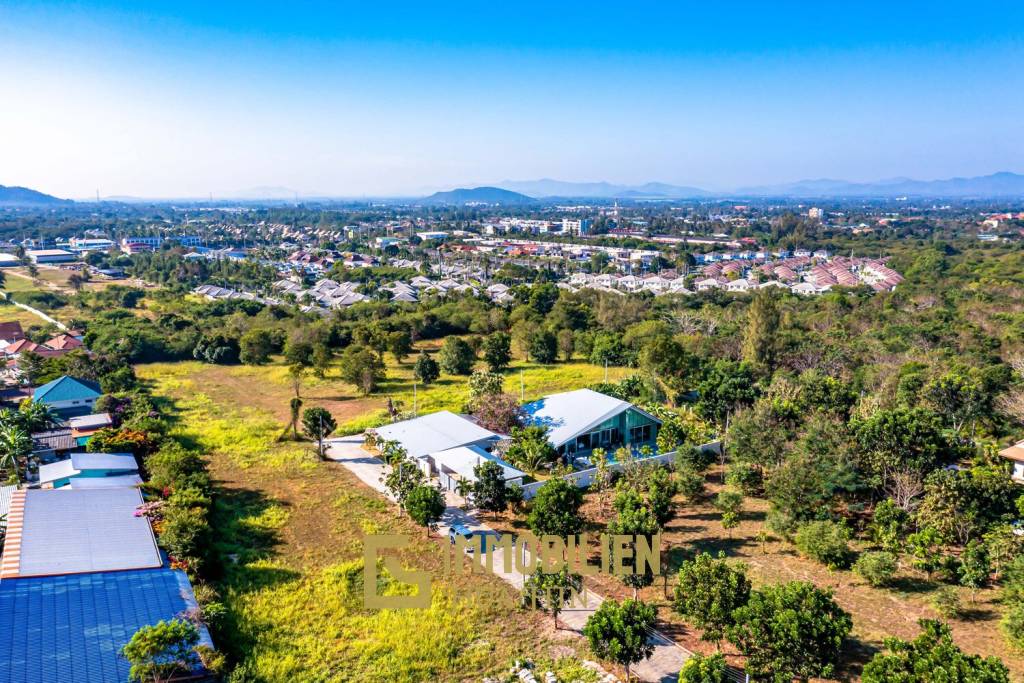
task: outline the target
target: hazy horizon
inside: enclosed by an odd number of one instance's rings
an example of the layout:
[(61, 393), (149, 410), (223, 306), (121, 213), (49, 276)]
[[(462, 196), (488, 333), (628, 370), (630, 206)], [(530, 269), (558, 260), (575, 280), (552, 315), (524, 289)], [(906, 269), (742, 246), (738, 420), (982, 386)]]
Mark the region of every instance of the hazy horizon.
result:
[(519, 3), (516, 7), (306, 4), (301, 7), (234, 3), (154, 2), (139, 11), (122, 2), (34, 3), (15, 1), (0, 6), (0, 87), (13, 95), (0, 110), (0, 184), (25, 186), (62, 197), (129, 196), (144, 198), (229, 197), (254, 187), (286, 187), (307, 196), (416, 196), (437, 190), (535, 179), (639, 185), (654, 181), (718, 191), (820, 178), (867, 182), (897, 177), (926, 180), (1023, 170), (1024, 134), (1017, 113), (1024, 104), (1024, 7), (1010, 3), (864, 3), (849, 11), (816, 5), (735, 3), (728, 6), (589, 3)]

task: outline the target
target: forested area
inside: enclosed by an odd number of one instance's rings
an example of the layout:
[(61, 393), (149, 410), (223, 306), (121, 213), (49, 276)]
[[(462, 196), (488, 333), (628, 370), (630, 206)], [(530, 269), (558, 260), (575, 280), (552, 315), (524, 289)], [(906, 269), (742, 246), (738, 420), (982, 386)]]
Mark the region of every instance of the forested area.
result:
[[(895, 291), (837, 290), (809, 299), (767, 290), (740, 296), (717, 292), (685, 296), (618, 295), (586, 290), (573, 294), (540, 279), (533, 286), (514, 287), (515, 304), (503, 308), (471, 295), (425, 298), (418, 303), (367, 302), (323, 316), (245, 301), (204, 301), (166, 289), (146, 291), (120, 287), (68, 295), (68, 304), (85, 312), (86, 342), (98, 358), (87, 364), (76, 354), (41, 362), (34, 371), (41, 380), (66, 372), (101, 379), (107, 392), (131, 389), (134, 378), (117, 370), (119, 364), (190, 359), (221, 365), (282, 363), (300, 372), (333, 373), (367, 395), (376, 391), (388, 372), (387, 356), (403, 363), (412, 356), (416, 378), (428, 385), (443, 373), (469, 376), (479, 361), (498, 374), (516, 357), (541, 365), (571, 361), (630, 368), (629, 380), (594, 387), (644, 405), (678, 429), (666, 429), (658, 444), (664, 451), (694, 441), (686, 431), (716, 432), (725, 439), (724, 484), (713, 500), (725, 528), (739, 520), (745, 499), (767, 501), (764, 532), (790, 543), (801, 556), (835, 570), (851, 569), (871, 585), (885, 587), (902, 567), (933, 581), (935, 611), (952, 617), (965, 612), (954, 587), (976, 592), (997, 585), (1004, 595), (1000, 616), (1008, 643), (1024, 645), (1024, 540), (1012, 526), (1024, 513), (1020, 494), (997, 451), (1024, 431), (1024, 258), (1018, 250), (954, 242), (888, 245), (907, 280)], [(709, 464), (687, 461), (672, 474), (671, 492), (699, 497)], [(649, 484), (635, 484), (640, 498), (618, 492), (615, 509), (644, 528)], [(155, 270), (181, 262), (156, 255), (146, 263)], [(944, 639), (942, 625), (925, 627), (933, 643)], [(761, 600), (801, 600), (798, 594), (762, 595)], [(440, 351), (429, 355), (416, 348), (431, 340)], [(491, 419), (505, 419), (496, 400)], [(734, 632), (737, 642), (756, 637)]]

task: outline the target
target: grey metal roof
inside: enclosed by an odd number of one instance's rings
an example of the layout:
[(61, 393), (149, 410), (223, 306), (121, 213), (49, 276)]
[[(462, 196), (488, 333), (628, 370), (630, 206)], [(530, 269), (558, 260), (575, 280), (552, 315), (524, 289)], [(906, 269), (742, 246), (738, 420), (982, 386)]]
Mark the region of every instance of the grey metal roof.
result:
[(78, 473), (70, 459), (66, 459), (52, 463), (40, 465), (38, 476), (38, 484), (45, 484), (74, 476)]
[(33, 446), (33, 451), (48, 450), (69, 450), (77, 448), (78, 444), (76, 440), (72, 435), (70, 428), (62, 428), (51, 430), (32, 434)]
[(18, 576), (37, 576), (161, 567), (162, 559), (148, 520), (134, 515), (136, 509), (143, 501), (140, 491), (135, 488), (111, 488), (107, 489), (82, 489), (28, 490), (26, 495)]
[(110, 414), (105, 412), (75, 417), (71, 417), (68, 421), (69, 426), (73, 429), (84, 429), (99, 428), (109, 426), (112, 422)]
[(126, 474), (126, 475), (95, 477), (78, 477), (72, 478), (69, 482), (70, 489), (94, 489), (120, 487), (134, 487), (143, 484), (141, 477), (137, 474)]
[(588, 389), (581, 389), (575, 391), (553, 394), (524, 406), (529, 423), (547, 427), (549, 442), (556, 448), (597, 426), (603, 422), (631, 408), (660, 423), (660, 420), (637, 408), (631, 403)]
[(504, 478), (507, 481), (525, 476), (525, 472), (521, 471), (492, 454), (477, 446), (463, 446), (429, 454), (439, 468), (443, 465), (457, 474), (462, 478), (471, 481), (476, 481), (474, 471), (475, 467), (489, 461), (497, 463), (502, 469)]
[(5, 518), (10, 508), (12, 494), (18, 488), (14, 486), (0, 486), (0, 528), (6, 527), (6, 520)]
[(72, 453), (68, 459), (49, 464), (41, 465), (39, 469), (39, 483), (43, 484), (75, 476), (83, 472), (99, 470), (134, 471), (138, 469), (137, 462), (132, 454), (93, 453)]
[(440, 411), (428, 415), (379, 427), (373, 430), (381, 439), (398, 441), (407, 451), (409, 456), (416, 457), (456, 447), (488, 440), (500, 440), (501, 436), (480, 426), (468, 419), (447, 411)]

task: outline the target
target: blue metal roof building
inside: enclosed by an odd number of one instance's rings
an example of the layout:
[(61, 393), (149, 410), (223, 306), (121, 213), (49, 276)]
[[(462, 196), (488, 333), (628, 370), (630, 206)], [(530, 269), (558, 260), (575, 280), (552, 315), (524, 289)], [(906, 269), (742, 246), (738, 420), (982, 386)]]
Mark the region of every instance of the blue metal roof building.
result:
[[(176, 617), (197, 604), (185, 572), (165, 568), (72, 575), (8, 579), (0, 582), (0, 683), (119, 683), (128, 681), (129, 664), (120, 654), (121, 649), (139, 628)], [(200, 627), (201, 644), (213, 647), (206, 628)]]
[(62, 417), (67, 417), (91, 414), (96, 401), (102, 394), (98, 384), (89, 380), (80, 379), (65, 375), (37, 388), (33, 395), (33, 400), (41, 402), (50, 406)]

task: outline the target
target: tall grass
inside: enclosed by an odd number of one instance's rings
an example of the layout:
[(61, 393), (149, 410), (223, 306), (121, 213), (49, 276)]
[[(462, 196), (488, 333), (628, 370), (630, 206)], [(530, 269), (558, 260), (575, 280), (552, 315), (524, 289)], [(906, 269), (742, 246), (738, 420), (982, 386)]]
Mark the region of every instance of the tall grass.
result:
[[(218, 585), (228, 615), (218, 632), (218, 645), (239, 664), (230, 682), (437, 681), (476, 680), (505, 671), (512, 658), (527, 656), (544, 660), (571, 655), (574, 647), (563, 643), (556, 651), (537, 624), (547, 624), (548, 619), (518, 610), (513, 592), (495, 577), (477, 575), (454, 581), (435, 575), (430, 609), (366, 611), (362, 606), (362, 538), (368, 533), (405, 533), (414, 541), (399, 555), (404, 565), (433, 571), (441, 567), (441, 547), (373, 491), (361, 485), (338, 465), (316, 461), (304, 446), (275, 441), (284, 426), (257, 408), (226, 404), (203, 393), (202, 365), (194, 363), (140, 365), (138, 374), (150, 383), (154, 396), (166, 402), (176, 420), (172, 428), (177, 436), (210, 454), (213, 475), (231, 481), (218, 491), (213, 512), (214, 550), (224, 571)], [(377, 592), (400, 593), (410, 589), (385, 579)], [(573, 672), (578, 669), (578, 659), (570, 656), (557, 665)], [(309, 557), (310, 545), (330, 551)], [(287, 500), (275, 498), (275, 491), (287, 492)], [(311, 523), (326, 518), (327, 524)]]

